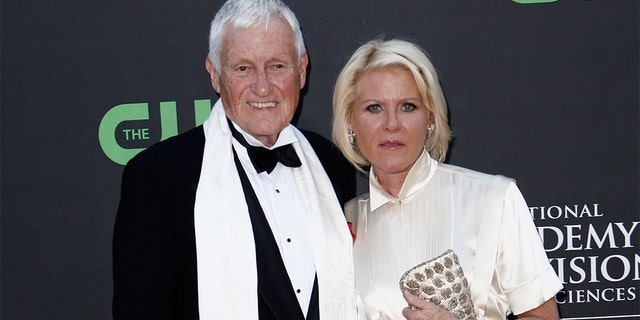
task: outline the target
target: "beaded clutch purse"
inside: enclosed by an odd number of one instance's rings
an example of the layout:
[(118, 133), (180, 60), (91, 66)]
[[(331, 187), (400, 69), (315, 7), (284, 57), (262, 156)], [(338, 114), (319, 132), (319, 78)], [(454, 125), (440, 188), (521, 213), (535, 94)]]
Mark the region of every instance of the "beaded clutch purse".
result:
[(429, 261), (420, 264), (410, 269), (403, 274), (400, 280), (400, 287), (402, 291), (406, 290), (424, 300), (429, 301), (443, 308), (453, 314), (457, 319), (466, 320), (476, 320), (468, 282), (461, 267), (457, 255), (450, 249), (441, 255)]

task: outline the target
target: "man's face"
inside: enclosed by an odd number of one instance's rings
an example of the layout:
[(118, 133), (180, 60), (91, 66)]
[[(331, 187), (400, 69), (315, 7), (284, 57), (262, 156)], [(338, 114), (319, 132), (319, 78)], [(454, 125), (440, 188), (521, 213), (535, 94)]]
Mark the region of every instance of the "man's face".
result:
[(279, 132), (290, 123), (298, 103), (300, 91), (304, 86), (308, 59), (306, 53), (299, 64), (291, 29), (282, 18), (274, 16), (267, 27), (262, 23), (246, 29), (229, 29), (224, 36), (220, 59), (221, 65), (219, 73), (214, 70), (211, 61), (207, 58), (206, 65), (209, 72), (214, 90), (220, 94), (227, 116), (244, 130), (268, 146), (273, 145), (277, 139)]

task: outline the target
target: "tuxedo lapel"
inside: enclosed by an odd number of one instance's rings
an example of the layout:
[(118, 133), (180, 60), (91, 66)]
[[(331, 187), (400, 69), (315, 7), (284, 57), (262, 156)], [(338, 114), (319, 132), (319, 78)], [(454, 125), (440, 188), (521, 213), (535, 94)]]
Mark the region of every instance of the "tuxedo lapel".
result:
[(251, 220), (256, 248), (256, 259), (258, 276), (259, 320), (271, 319), (294, 320), (304, 320), (304, 316), (301, 310), (293, 289), (276, 242), (256, 195), (234, 150), (234, 159), (244, 192)]
[[(258, 218), (266, 228), (266, 233), (259, 239), (253, 222), (254, 217), (250, 215), (256, 248), (256, 261), (259, 280), (258, 295), (259, 320), (304, 320), (303, 313), (299, 305), (275, 240), (253, 189), (241, 165), (234, 154), (236, 168), (239, 174), (247, 205), (250, 212), (259, 212)], [(329, 141), (318, 135), (304, 130), (304, 134), (314, 150), (328, 175), (341, 203), (355, 196), (355, 172), (350, 164), (346, 161)], [(202, 169), (205, 140), (204, 130), (199, 126), (190, 136), (195, 137), (190, 145), (200, 156), (191, 158), (194, 161), (178, 162), (181, 167), (187, 164), (184, 169), (190, 171), (182, 179), (187, 179), (191, 190), (197, 191)], [(191, 232), (189, 238), (193, 244), (193, 250), (188, 250), (193, 262), (189, 267), (192, 286), (193, 296), (188, 299), (194, 307), (195, 312), (198, 313), (198, 286), (196, 262), (195, 237), (193, 233), (193, 219), (191, 219)], [(316, 276), (306, 320), (319, 320), (319, 305), (318, 280)], [(268, 252), (260, 247), (268, 241), (272, 247)], [(190, 208), (194, 208), (195, 196), (192, 196)], [(273, 276), (263, 277), (267, 272)]]

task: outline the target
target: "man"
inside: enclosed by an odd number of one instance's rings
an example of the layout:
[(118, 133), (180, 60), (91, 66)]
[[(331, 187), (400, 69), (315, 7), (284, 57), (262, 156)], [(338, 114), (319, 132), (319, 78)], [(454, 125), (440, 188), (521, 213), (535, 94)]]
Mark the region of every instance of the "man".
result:
[[(142, 152), (128, 163), (123, 174), (122, 193), (114, 230), (114, 319), (355, 319), (351, 238), (341, 210), (343, 203), (355, 195), (355, 175), (351, 168), (326, 139), (309, 133), (303, 134), (289, 124), (297, 107), (300, 89), (304, 88), (308, 59), (297, 19), (288, 7), (278, 0), (229, 0), (221, 8), (212, 22), (208, 57), (205, 62), (213, 87), (220, 97), (213, 107), (210, 117), (202, 126), (157, 144)], [(282, 151), (275, 156), (265, 149)]]

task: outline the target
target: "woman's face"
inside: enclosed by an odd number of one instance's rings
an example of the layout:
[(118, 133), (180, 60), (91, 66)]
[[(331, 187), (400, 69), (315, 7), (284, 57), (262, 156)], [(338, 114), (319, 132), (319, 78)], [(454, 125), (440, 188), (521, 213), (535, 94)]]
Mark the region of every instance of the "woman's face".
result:
[(404, 178), (422, 152), (427, 135), (427, 128), (433, 121), (433, 116), (424, 105), (412, 74), (410, 71), (398, 67), (373, 71), (363, 74), (356, 86), (356, 94), (349, 129), (355, 131), (357, 147), (371, 164), (375, 174), (382, 182), (394, 176)]

